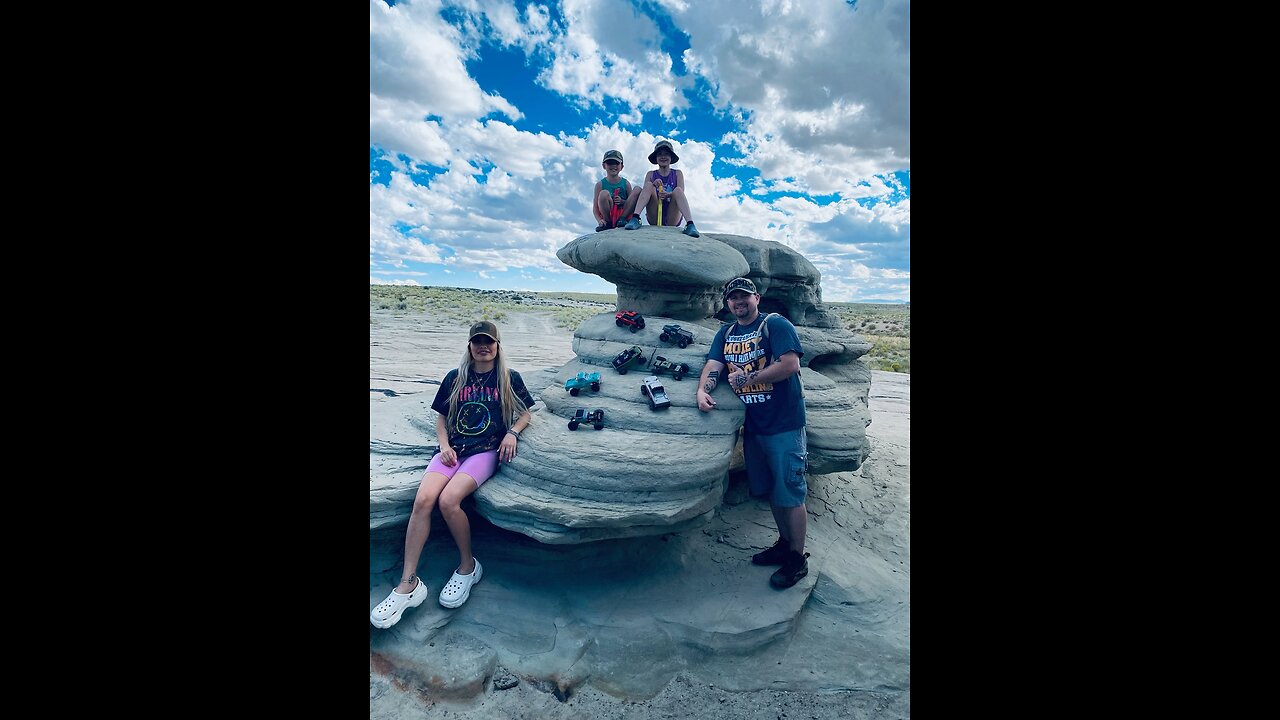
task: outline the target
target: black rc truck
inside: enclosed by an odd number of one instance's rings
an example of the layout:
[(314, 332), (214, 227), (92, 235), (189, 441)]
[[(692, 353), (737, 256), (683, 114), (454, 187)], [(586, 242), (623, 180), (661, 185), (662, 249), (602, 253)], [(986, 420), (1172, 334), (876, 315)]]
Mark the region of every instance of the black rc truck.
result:
[(603, 409), (597, 409), (590, 411), (583, 409), (577, 409), (573, 418), (568, 421), (568, 429), (575, 432), (579, 424), (592, 424), (595, 430), (601, 430), (603, 426), (604, 413)]
[(688, 346), (694, 339), (691, 332), (683, 329), (677, 324), (668, 324), (663, 326), (660, 340), (664, 342), (674, 342), (682, 349)]
[(650, 364), (649, 371), (655, 375), (657, 375), (664, 371), (669, 371), (673, 379), (677, 381), (681, 380), (683, 376), (690, 372), (690, 366), (684, 363), (676, 363), (668, 360), (662, 356), (656, 356)]

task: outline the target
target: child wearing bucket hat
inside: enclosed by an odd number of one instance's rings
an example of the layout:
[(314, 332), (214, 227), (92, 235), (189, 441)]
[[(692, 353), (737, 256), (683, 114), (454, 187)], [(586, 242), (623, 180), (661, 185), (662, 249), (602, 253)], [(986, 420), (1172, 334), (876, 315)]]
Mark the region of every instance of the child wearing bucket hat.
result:
[[(650, 162), (658, 165), (658, 169), (646, 173), (644, 185), (635, 204), (635, 208), (644, 207), (650, 225), (658, 224), (659, 208), (661, 203), (663, 226), (678, 226), (683, 218), (688, 221), (682, 233), (695, 238), (700, 236), (692, 220), (684, 188), (683, 174), (680, 170), (671, 168), (672, 164), (680, 160), (669, 140), (659, 140), (648, 158)], [(640, 228), (639, 214), (633, 212), (624, 229), (633, 230)]]
[(619, 176), (624, 165), (623, 156), (619, 150), (613, 149), (605, 152), (602, 163), (606, 176), (596, 183), (593, 189), (593, 210), (597, 223), (596, 232), (621, 227), (622, 222), (631, 215), (637, 199), (630, 182)]

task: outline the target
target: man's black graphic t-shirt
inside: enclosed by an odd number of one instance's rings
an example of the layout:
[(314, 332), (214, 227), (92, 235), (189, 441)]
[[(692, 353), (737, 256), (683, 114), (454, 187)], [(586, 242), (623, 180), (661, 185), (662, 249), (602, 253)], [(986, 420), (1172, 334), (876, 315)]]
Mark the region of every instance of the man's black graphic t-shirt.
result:
[[(732, 322), (721, 327), (711, 342), (707, 358), (725, 364), (733, 363), (747, 372), (763, 370), (784, 353), (793, 352), (802, 357), (803, 353), (794, 326), (782, 315), (773, 315), (769, 320), (770, 338), (765, 338), (762, 331), (764, 314), (760, 314), (752, 323), (744, 327)], [(803, 427), (807, 423), (799, 374), (794, 374), (777, 383), (759, 382), (733, 390), (746, 405), (745, 427), (748, 433), (771, 435)], [(728, 378), (727, 370), (721, 377)]]

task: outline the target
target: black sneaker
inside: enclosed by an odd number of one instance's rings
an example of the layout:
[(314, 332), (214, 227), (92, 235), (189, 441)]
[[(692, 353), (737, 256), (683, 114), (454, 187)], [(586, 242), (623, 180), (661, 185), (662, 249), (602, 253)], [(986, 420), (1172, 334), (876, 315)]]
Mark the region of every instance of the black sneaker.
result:
[(761, 552), (754, 555), (751, 560), (753, 564), (765, 566), (770, 565), (779, 565), (783, 564), (790, 551), (789, 541), (784, 538), (779, 537), (778, 541), (771, 547)]
[(595, 228), (595, 232), (601, 232), (607, 229), (611, 229), (610, 221), (606, 220)]
[(782, 589), (790, 587), (808, 574), (807, 561), (808, 553), (801, 554), (795, 551), (790, 551), (787, 558), (779, 569), (772, 574), (770, 582), (774, 587)]

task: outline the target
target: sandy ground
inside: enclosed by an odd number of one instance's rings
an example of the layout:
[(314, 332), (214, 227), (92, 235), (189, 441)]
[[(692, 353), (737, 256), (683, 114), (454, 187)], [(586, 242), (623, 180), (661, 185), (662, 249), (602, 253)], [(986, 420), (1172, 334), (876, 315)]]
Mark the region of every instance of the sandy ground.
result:
[[(566, 698), (557, 697), (549, 687), (539, 687), (524, 681), (509, 689), (499, 690), (490, 682), (479, 697), (456, 702), (422, 694), (370, 671), (370, 718), (550, 718), (611, 719), (678, 718), (795, 720), (801, 718), (904, 718), (910, 716), (910, 691), (902, 693), (795, 691), (781, 690), (727, 691), (702, 680), (696, 670), (677, 674), (658, 695), (641, 701), (620, 700), (588, 684)], [(370, 342), (370, 389), (412, 388), (421, 392), (423, 384), (436, 381), (461, 358), (466, 326), (371, 309)], [(910, 444), (910, 375), (874, 371), (870, 394), (871, 424), (867, 429), (874, 452), (859, 472), (909, 506)], [(509, 315), (499, 326), (513, 366), (531, 381), (542, 370), (562, 364), (573, 357), (571, 332), (556, 327), (550, 315), (533, 311)], [(905, 572), (909, 572), (909, 537), (878, 538), (881, 543), (891, 543), (906, 550)]]

